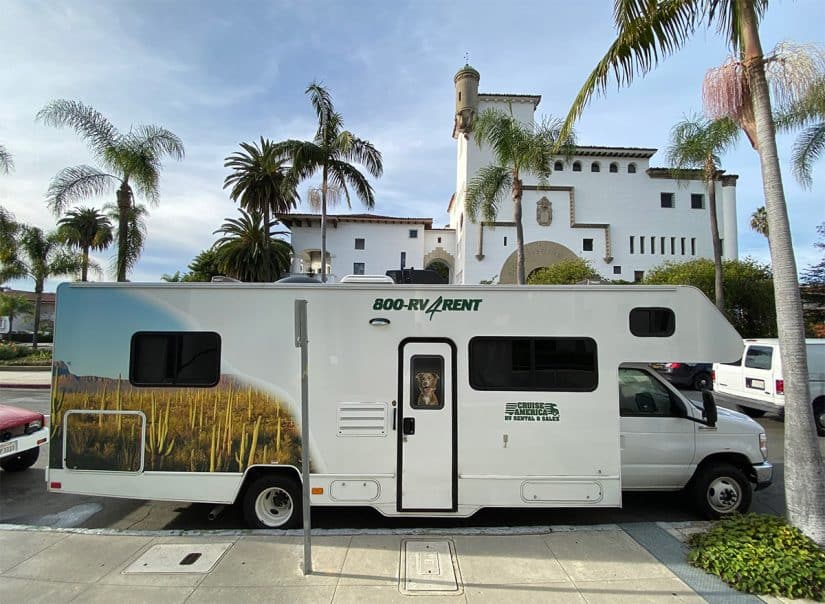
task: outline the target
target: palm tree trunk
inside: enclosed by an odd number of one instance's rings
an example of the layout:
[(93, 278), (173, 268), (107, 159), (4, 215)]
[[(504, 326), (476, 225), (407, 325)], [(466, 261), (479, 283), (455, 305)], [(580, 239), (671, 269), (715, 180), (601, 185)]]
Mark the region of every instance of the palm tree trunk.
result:
[(129, 214), (131, 207), (131, 192), (127, 181), (125, 179), (117, 192), (118, 220), (118, 239), (117, 262), (117, 282), (126, 282), (126, 271), (128, 244)]
[(81, 282), (86, 282), (87, 278), (89, 259), (89, 246), (83, 246), (82, 251), (82, 257), (81, 278)]
[(37, 350), (38, 346), (38, 340), (37, 342), (41, 311), (42, 295), (44, 284), (43, 279), (37, 279), (35, 286), (35, 304), (34, 319), (32, 343), (33, 350)]
[(722, 251), (717, 219), (716, 188), (717, 170), (713, 169), (708, 173), (712, 175), (712, 179), (707, 182), (708, 200), (714, 264), (714, 279), (715, 303), (720, 312), (725, 313), (723, 282)]
[(524, 238), (522, 220), (522, 183), (517, 172), (513, 179), (512, 195), (514, 207), (514, 220), (516, 228), (516, 243), (517, 247), (516, 251), (517, 259), (517, 284), (522, 285), (526, 284), (525, 269), (524, 246)]
[(762, 49), (752, 0), (737, 0), (739, 12), (745, 63), (751, 91), (751, 99), (756, 123), (757, 145), (759, 153), (770, 236), (769, 243), (773, 271), (778, 331), (785, 383), (785, 488), (788, 520), (821, 546), (825, 547), (825, 477), (822, 455), (817, 442), (810, 396), (804, 327), (797, 273), (778, 158), (768, 85), (765, 74)]
[(321, 199), (321, 279), (322, 283), (326, 283), (327, 279), (326, 270), (326, 225), (327, 203), (326, 197), (327, 189), (327, 167), (325, 163), (323, 169)]
[(271, 258), (271, 247), (269, 244), (269, 231), (270, 213), (269, 200), (268, 200), (263, 209), (263, 216), (262, 243), (263, 247), (262, 250), (265, 269), (264, 274), (267, 281), (271, 282), (276, 280), (276, 277), (271, 269), (272, 265)]

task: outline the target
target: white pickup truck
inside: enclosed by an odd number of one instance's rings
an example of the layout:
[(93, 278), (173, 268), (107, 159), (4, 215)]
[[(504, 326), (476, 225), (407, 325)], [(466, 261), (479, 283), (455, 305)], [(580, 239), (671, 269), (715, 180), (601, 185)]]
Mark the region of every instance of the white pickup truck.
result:
[[(733, 363), (713, 363), (713, 386), (715, 399), (719, 403), (738, 406), (742, 411), (752, 417), (759, 417), (768, 412), (783, 415), (785, 406), (784, 393), (784, 380), (778, 339), (745, 339), (742, 358)], [(810, 392), (816, 426), (819, 436), (825, 436), (825, 339), (807, 339), (806, 343)]]

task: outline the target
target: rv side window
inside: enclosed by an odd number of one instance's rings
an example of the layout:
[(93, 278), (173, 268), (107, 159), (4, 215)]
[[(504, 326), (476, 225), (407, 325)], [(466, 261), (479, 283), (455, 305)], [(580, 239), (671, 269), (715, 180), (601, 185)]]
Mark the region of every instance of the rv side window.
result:
[(630, 311), (629, 324), (630, 330), (632, 334), (638, 337), (668, 337), (673, 335), (675, 331), (675, 314), (670, 308), (635, 308)]
[(444, 388), (443, 381), (444, 361), (443, 357), (435, 355), (416, 355), (411, 358), (411, 373), (413, 377), (410, 396), (411, 407), (415, 409), (442, 409), (444, 405)]
[(593, 391), (598, 385), (596, 342), (589, 338), (524, 338), (476, 337), (471, 340), (469, 346), (469, 368), (470, 384), (473, 389), (505, 391), (515, 390), (536, 391)]
[(220, 336), (213, 332), (138, 332), (133, 335), (131, 343), (130, 368), (129, 380), (132, 385), (145, 387), (172, 386), (210, 387), (216, 385), (220, 378)]
[(771, 347), (757, 346), (750, 346), (747, 351), (745, 359), (745, 367), (750, 368), (764, 370), (770, 370), (772, 363), (772, 354), (773, 350)]

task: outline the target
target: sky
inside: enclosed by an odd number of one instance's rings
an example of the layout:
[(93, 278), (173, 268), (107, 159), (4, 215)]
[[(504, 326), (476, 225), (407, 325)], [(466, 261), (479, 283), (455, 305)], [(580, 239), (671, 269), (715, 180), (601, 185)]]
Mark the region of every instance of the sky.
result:
[[(186, 145), (184, 161), (167, 160), (160, 179), (160, 204), (149, 208), (148, 236), (142, 257), (129, 279), (156, 282), (162, 274), (183, 271), (196, 255), (215, 241), (214, 231), (238, 210), (223, 188), (225, 157), (259, 137), (312, 139), (316, 119), (304, 90), (313, 80), (323, 83), (331, 92), (347, 129), (376, 145), (383, 155), (384, 176), (374, 181), (377, 214), (434, 218), (435, 226), (447, 224), (447, 204), (455, 188), (455, 141), (451, 138), (454, 110), (453, 74), (468, 60), (481, 73), (480, 92), (541, 94), (537, 115), (564, 116), (585, 79), (615, 37), (610, 0), (474, 1), (419, 0), (410, 2), (306, 0), (219, 2), (212, 0), (86, 2), (0, 0), (0, 45), (4, 52), (0, 75), (0, 142), (14, 157), (15, 171), (0, 177), (0, 203), (21, 221), (51, 230), (57, 221), (44, 204), (49, 180), (63, 167), (94, 162), (76, 133), (35, 122), (35, 113), (54, 98), (74, 99), (95, 107), (124, 132), (136, 124), (158, 124), (176, 133)], [(576, 127), (579, 144), (659, 148), (650, 165), (664, 166), (670, 128), (688, 114), (701, 111), (701, 81), (708, 68), (721, 64), (728, 55), (727, 45), (713, 30), (701, 30), (684, 48), (627, 88), (609, 87), (607, 94), (592, 100)], [(779, 149), (795, 251), (800, 270), (818, 259), (816, 226), (825, 220), (825, 161), (814, 165), (813, 189), (804, 191), (791, 175), (789, 161), (794, 135), (779, 135)], [(766, 239), (749, 229), (750, 214), (764, 203), (757, 155), (743, 136), (736, 149), (722, 157), (723, 169), (740, 176), (737, 187), (740, 256), (770, 262)], [(767, 51), (784, 40), (825, 46), (825, 0), (774, 0), (761, 25), (762, 45)], [(111, 279), (114, 247), (96, 257)], [(98, 208), (114, 199), (112, 195), (79, 203)], [(303, 183), (298, 191), (304, 198), (311, 183)], [(351, 212), (365, 211), (355, 198)], [(13, 286), (31, 289), (31, 283), (15, 282)]]

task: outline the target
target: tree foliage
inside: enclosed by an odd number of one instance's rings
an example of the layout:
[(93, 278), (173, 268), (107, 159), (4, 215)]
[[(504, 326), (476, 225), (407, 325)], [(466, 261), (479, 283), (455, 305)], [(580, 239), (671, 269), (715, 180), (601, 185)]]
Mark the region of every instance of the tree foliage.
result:
[[(769, 268), (751, 259), (723, 261), (723, 275), (725, 306), (724, 311), (731, 323), (743, 337), (776, 337), (776, 313), (774, 300), (772, 275)], [(698, 259), (681, 263), (666, 262), (648, 271), (644, 280), (645, 284), (691, 285), (703, 291), (709, 299), (714, 300), (714, 265), (710, 259)]]
[(224, 273), (219, 267), (219, 259), (216, 250), (210, 248), (199, 253), (188, 266), (189, 271), (184, 273), (177, 271), (172, 275), (164, 274), (160, 279), (169, 282), (210, 282), (214, 276), (224, 275)]
[(273, 231), (278, 222), (273, 220), (265, 226), (262, 214), (258, 212), (249, 213), (241, 209), (241, 217), (237, 219), (226, 218), (224, 224), (214, 232), (224, 234), (213, 246), (218, 267), (224, 275), (247, 282), (274, 282), (289, 269), (291, 246), (283, 240), (273, 237), (284, 233)]
[(13, 331), (13, 322), (15, 317), (25, 314), (32, 314), (34, 310), (34, 304), (21, 294), (0, 293), (0, 316), (9, 316), (9, 331)]
[(813, 245), (823, 253), (819, 261), (807, 267), (801, 274), (800, 279), (802, 283), (801, 294), (803, 300), (807, 334), (811, 337), (825, 338), (825, 221), (816, 228), (820, 239)]
[(0, 173), (7, 174), (13, 169), (14, 165), (13, 159), (11, 153), (2, 145), (0, 145)]
[(76, 208), (66, 213), (66, 216), (58, 221), (58, 234), (66, 245), (79, 249), (82, 254), (81, 281), (86, 282), (90, 264), (89, 254), (91, 250), (102, 251), (109, 247), (113, 240), (113, 232), (110, 220), (95, 208)]
[(528, 276), (527, 285), (577, 284), (586, 281), (599, 280), (603, 279), (589, 262), (581, 257), (576, 259), (561, 261), (547, 267), (540, 268), (535, 270)]

